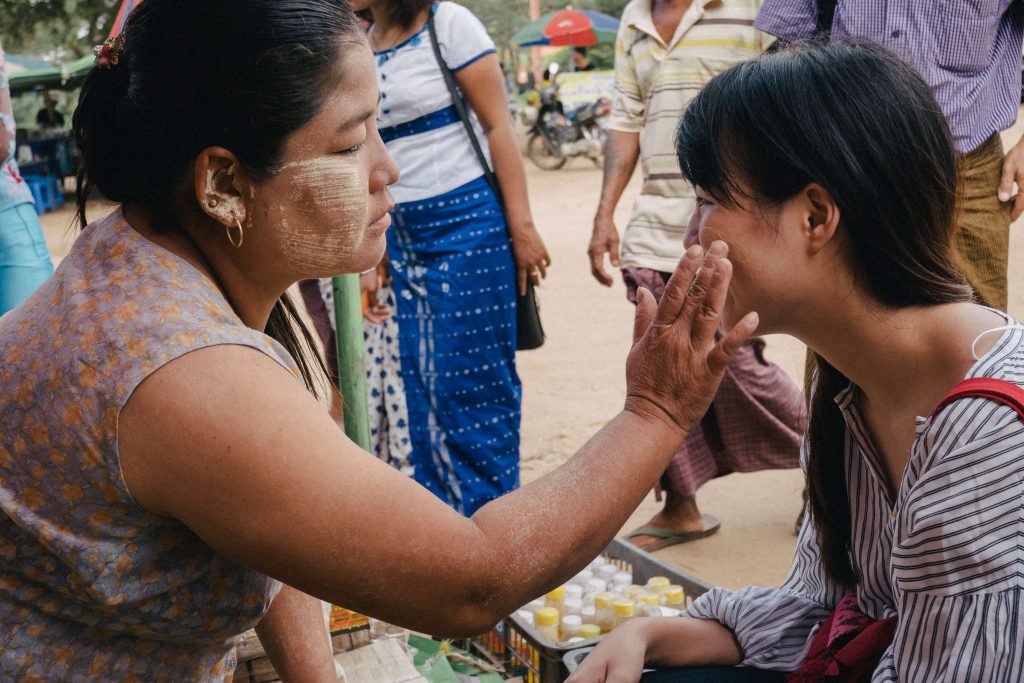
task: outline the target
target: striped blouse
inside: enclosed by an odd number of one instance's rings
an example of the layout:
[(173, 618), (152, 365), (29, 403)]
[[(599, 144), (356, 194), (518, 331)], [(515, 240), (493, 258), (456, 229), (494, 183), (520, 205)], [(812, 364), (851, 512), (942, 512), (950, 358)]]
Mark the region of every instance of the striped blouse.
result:
[[(875, 619), (899, 616), (896, 634), (874, 674), (871, 681), (1024, 681), (1024, 611), (1021, 604), (1024, 576), (1024, 423), (1013, 409), (988, 399), (972, 398), (957, 400), (935, 416), (917, 419), (917, 434), (896, 500), (889, 499), (883, 470), (858, 409), (858, 390), (851, 386), (835, 398), (846, 419), (846, 478), (852, 510), (852, 564), (861, 579), (856, 591), (861, 611)], [(788, 671), (801, 665), (818, 624), (830, 613), (845, 592), (826, 580), (811, 516), (800, 533), (791, 574), (781, 588), (714, 589), (694, 602), (687, 615), (717, 621), (734, 631), (744, 653), (744, 665)], [(1024, 328), (1017, 326), (1004, 332), (995, 347), (972, 367), (967, 377), (993, 377), (1024, 385)], [(802, 457), (806, 467), (806, 441)]]

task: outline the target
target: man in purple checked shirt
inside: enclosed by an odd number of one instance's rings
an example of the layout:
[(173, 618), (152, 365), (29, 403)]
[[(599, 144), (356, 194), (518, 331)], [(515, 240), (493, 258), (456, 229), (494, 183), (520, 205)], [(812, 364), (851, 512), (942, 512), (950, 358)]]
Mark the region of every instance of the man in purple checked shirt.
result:
[(835, 9), (831, 24), (821, 22), (834, 40), (850, 37), (867, 38), (891, 50), (914, 68), (931, 88), (950, 126), (962, 163), (959, 188), (961, 207), (955, 248), (961, 266), (980, 303), (1005, 311), (1007, 304), (1007, 269), (1010, 223), (1024, 212), (1024, 145), (1019, 141), (1004, 155), (999, 133), (1016, 121), (1021, 92), (1021, 56), (1024, 37), (1024, 0), (847, 0), (827, 2), (820, 0), (765, 0), (754, 26), (783, 40), (792, 41), (810, 37), (819, 25), (819, 9), (825, 17)]

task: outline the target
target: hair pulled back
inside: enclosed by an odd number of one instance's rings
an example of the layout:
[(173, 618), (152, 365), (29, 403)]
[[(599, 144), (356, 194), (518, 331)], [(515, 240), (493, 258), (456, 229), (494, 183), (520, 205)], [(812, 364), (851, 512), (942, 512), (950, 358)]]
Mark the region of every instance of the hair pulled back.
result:
[[(892, 53), (868, 41), (846, 40), (827, 45), (802, 42), (735, 66), (713, 79), (688, 107), (678, 129), (676, 150), (684, 177), (724, 204), (735, 205), (745, 199), (764, 209), (776, 208), (814, 182), (827, 189), (840, 210), (841, 228), (848, 238), (850, 263), (861, 285), (882, 304), (894, 308), (934, 305), (970, 299), (970, 291), (954, 263), (952, 248), (955, 224), (958, 161), (947, 124), (927, 84)], [(826, 574), (840, 586), (852, 586), (858, 581), (851, 562), (851, 512), (846, 489), (844, 420), (833, 399), (850, 381), (819, 356), (817, 382), (812, 399), (809, 429), (808, 483), (811, 513), (816, 523)]]
[[(81, 155), (77, 197), (80, 224), (85, 227), (85, 203), (95, 189), (115, 203), (139, 202), (149, 208), (156, 230), (174, 230), (176, 193), (189, 167), (202, 149), (219, 145), (233, 152), (247, 171), (259, 178), (276, 174), (287, 137), (317, 115), (331, 86), (340, 76), (341, 47), (346, 40), (359, 40), (359, 25), (345, 0), (145, 0), (133, 11), (125, 25), (118, 63), (108, 68), (94, 68), (85, 81), (73, 119), (74, 138)], [(313, 387), (307, 359), (291, 326), (296, 319), (294, 307), (285, 296), (275, 308), (265, 331), (286, 346), (299, 363), (308, 387)], [(308, 344), (311, 340), (304, 327), (300, 326)]]
[[(391, 22), (405, 29), (411, 28), (422, 11), (430, 7), (437, 0), (389, 0), (382, 4), (382, 11), (386, 13)], [(369, 9), (360, 12), (359, 16), (369, 22), (373, 22), (373, 16)]]

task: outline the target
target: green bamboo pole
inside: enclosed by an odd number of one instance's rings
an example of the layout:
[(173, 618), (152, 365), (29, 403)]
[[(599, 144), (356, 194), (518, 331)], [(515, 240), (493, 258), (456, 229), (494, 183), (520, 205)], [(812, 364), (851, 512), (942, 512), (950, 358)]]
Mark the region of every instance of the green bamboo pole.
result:
[(358, 273), (333, 277), (333, 282), (339, 381), (343, 404), (344, 428), (349, 438), (366, 451), (371, 452), (370, 434), (367, 399), (367, 389), (360, 286)]

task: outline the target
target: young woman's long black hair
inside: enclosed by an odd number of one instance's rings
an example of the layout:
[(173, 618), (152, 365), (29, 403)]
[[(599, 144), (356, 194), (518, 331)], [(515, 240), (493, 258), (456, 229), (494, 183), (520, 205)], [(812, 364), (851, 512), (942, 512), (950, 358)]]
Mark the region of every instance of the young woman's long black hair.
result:
[[(945, 119), (926, 83), (893, 54), (869, 42), (852, 40), (826, 45), (815, 43), (797, 44), (733, 67), (712, 80), (688, 107), (677, 133), (677, 152), (683, 175), (724, 205), (743, 203), (771, 211), (814, 182), (823, 186), (836, 202), (851, 252), (848, 256), (861, 286), (882, 304), (895, 308), (932, 305), (969, 300), (971, 292), (954, 264), (952, 251), (955, 223), (958, 160)], [(817, 528), (827, 575), (840, 586), (852, 586), (858, 581), (851, 562), (851, 511), (846, 489), (844, 420), (833, 399), (850, 381), (819, 355), (816, 386), (811, 401), (807, 471), (811, 513)]]
[[(250, 173), (261, 178), (277, 173), (286, 138), (318, 114), (329, 88), (338, 80), (341, 51), (348, 40), (361, 40), (358, 23), (345, 0), (145, 0), (129, 17), (123, 35), (123, 47), (117, 64), (108, 69), (94, 68), (85, 82), (73, 120), (74, 137), (81, 156), (77, 193), (79, 220), (84, 229), (86, 202), (95, 189), (114, 202), (142, 202), (150, 212), (157, 230), (177, 230), (176, 204), (179, 185), (199, 152), (210, 146), (221, 146), (233, 152)], [(308, 388), (314, 390), (314, 363), (322, 366), (311, 338), (286, 294), (275, 305), (265, 332), (284, 345), (298, 363)]]

